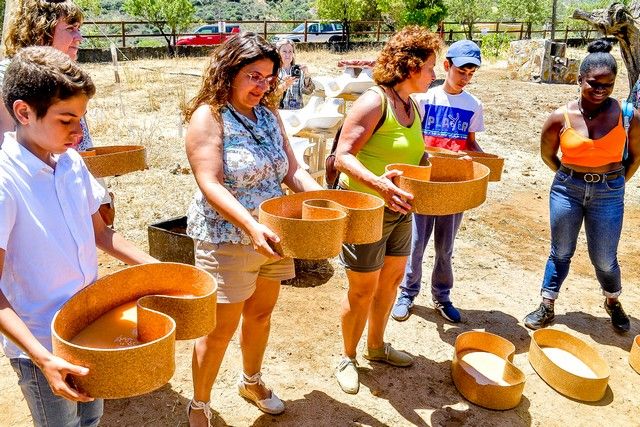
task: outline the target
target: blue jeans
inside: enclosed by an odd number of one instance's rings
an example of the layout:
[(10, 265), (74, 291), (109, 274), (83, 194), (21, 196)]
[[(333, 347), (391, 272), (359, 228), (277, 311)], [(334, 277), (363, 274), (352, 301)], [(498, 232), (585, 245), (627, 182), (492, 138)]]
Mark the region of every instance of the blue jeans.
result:
[(545, 298), (556, 299), (563, 282), (568, 275), (571, 259), (575, 251), (579, 232), (584, 220), (589, 256), (595, 270), (596, 276), (606, 297), (615, 298), (621, 294), (621, 283), (620, 270), (617, 258), (617, 249), (622, 229), (624, 205), (625, 181), (623, 175), (611, 180), (594, 183), (588, 183), (580, 178), (573, 177), (560, 170), (556, 173), (551, 189), (550, 197), (551, 250), (546, 266), (542, 286), (541, 295)]
[(18, 383), (28, 405), (35, 426), (41, 427), (89, 427), (97, 426), (103, 413), (103, 400), (99, 399), (86, 403), (74, 402), (58, 396), (54, 395), (45, 377), (41, 371), (30, 359), (16, 358), (9, 360), (18, 377)]
[(453, 252), (455, 238), (464, 213), (452, 214), (454, 215), (434, 216), (414, 214), (412, 231), (411, 252), (405, 270), (405, 274), (400, 286), (400, 298), (406, 297), (412, 300), (417, 296), (421, 288), (422, 268), (422, 261), (425, 249), (433, 231), (434, 237), (435, 258), (431, 281), (431, 291), (433, 300), (440, 302), (450, 302), (450, 291), (453, 286), (453, 274), (451, 260)]

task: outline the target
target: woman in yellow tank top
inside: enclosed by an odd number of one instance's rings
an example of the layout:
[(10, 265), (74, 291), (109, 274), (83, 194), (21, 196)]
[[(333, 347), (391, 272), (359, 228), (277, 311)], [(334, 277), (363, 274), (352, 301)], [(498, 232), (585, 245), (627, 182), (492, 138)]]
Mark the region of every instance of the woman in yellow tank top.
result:
[(343, 354), (335, 373), (340, 387), (347, 393), (358, 393), (359, 385), (356, 357), (356, 349), (368, 319), (367, 349), (364, 358), (403, 367), (412, 365), (413, 359), (408, 353), (394, 349), (384, 341), (384, 332), (410, 250), (411, 238), (410, 195), (394, 185), (392, 180), (400, 171), (385, 172), (385, 166), (394, 163), (419, 164), (424, 154), (420, 119), (416, 107), (410, 99), (410, 93), (425, 92), (435, 77), (433, 69), (441, 45), (438, 36), (421, 27), (411, 26), (403, 29), (389, 40), (377, 59), (373, 74), (378, 87), (364, 93), (353, 105), (345, 121), (336, 150), (336, 167), (343, 172), (340, 187), (378, 195), (386, 201), (382, 240), (372, 244), (343, 246), (341, 261), (347, 270), (349, 289), (342, 305)]
[(624, 127), (620, 104), (611, 96), (617, 72), (617, 63), (609, 52), (613, 46), (607, 41), (599, 40), (589, 44), (588, 54), (581, 64), (579, 77), (580, 93), (578, 100), (571, 102), (552, 113), (543, 126), (541, 137), (541, 155), (544, 162), (556, 173), (550, 194), (551, 251), (546, 265), (541, 292), (543, 300), (539, 307), (525, 318), (524, 324), (531, 329), (543, 328), (554, 320), (554, 302), (568, 273), (571, 259), (575, 251), (578, 234), (584, 221), (589, 255), (605, 297), (604, 309), (611, 317), (613, 328), (624, 333), (630, 329), (630, 322), (618, 299), (621, 292), (620, 268), (617, 259), (617, 248), (622, 228), (625, 182), (631, 178), (640, 164), (640, 117), (636, 110), (627, 134)]

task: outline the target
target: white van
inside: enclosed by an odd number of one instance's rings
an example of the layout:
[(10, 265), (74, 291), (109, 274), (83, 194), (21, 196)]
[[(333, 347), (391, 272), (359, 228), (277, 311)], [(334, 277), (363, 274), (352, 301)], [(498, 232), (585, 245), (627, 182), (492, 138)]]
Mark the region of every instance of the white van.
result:
[[(327, 42), (339, 42), (344, 40), (343, 29), (342, 23), (328, 22), (329, 23), (309, 22), (307, 25), (307, 42), (316, 42), (320, 43)], [(305, 24), (301, 23), (288, 34), (278, 34), (272, 38), (273, 42), (276, 42), (283, 39), (288, 39), (294, 42), (304, 42), (305, 40), (304, 36)]]

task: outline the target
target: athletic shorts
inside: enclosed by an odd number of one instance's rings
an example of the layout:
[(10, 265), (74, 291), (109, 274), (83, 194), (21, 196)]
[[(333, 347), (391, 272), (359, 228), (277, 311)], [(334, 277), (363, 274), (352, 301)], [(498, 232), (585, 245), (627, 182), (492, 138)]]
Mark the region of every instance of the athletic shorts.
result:
[(204, 241), (195, 240), (195, 265), (209, 272), (216, 279), (218, 287), (217, 296), (217, 303), (236, 303), (244, 301), (251, 297), (256, 288), (257, 277), (278, 281), (290, 279), (295, 277), (294, 260), (290, 258), (276, 259), (267, 257), (255, 251), (252, 245), (225, 243), (216, 244)]
[(401, 214), (393, 211), (385, 207), (384, 213), (382, 237), (380, 240), (374, 243), (357, 245), (351, 244), (343, 244), (340, 256), (340, 260), (344, 267), (355, 272), (372, 272), (381, 269), (384, 263), (384, 256), (408, 256), (411, 251), (412, 219), (412, 214)]

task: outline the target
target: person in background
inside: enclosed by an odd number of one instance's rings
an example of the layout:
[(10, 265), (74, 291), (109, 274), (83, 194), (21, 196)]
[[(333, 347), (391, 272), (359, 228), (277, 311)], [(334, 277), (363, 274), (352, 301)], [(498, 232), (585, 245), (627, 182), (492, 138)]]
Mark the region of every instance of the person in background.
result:
[[(431, 89), (425, 94), (414, 95), (422, 118), (422, 131), (426, 147), (439, 147), (455, 151), (482, 151), (476, 141), (475, 133), (484, 130), (483, 111), (482, 103), (473, 95), (464, 89), (482, 63), (480, 48), (471, 40), (462, 40), (452, 44), (449, 48), (443, 65), (446, 73), (444, 84)], [(420, 292), (422, 276), (422, 263), (425, 249), (433, 232), (434, 236), (435, 259), (431, 277), (431, 294), (434, 307), (440, 315), (449, 321), (456, 323), (461, 321), (461, 315), (450, 300), (450, 294), (454, 281), (452, 265), (452, 259), (455, 238), (462, 220), (463, 213), (437, 216), (414, 214), (411, 247), (411, 252), (400, 288), (400, 293), (391, 315), (395, 320), (403, 321), (409, 318), (414, 299)]]
[(258, 35), (244, 32), (230, 38), (213, 51), (201, 88), (186, 110), (186, 118), (189, 123), (186, 138), (187, 156), (199, 188), (189, 209), (187, 234), (195, 240), (195, 264), (209, 272), (216, 278), (218, 285), (217, 318), (215, 328), (210, 334), (195, 341), (192, 366), (194, 395), (188, 407), (190, 426), (207, 426), (211, 421), (210, 394), (228, 345), (239, 325), (242, 368), (238, 384), (239, 394), (256, 405), (262, 411), (274, 415), (284, 412), (284, 402), (262, 382), (261, 371), (270, 329), (270, 319), (278, 297), (281, 281), (295, 277), (293, 259), (280, 257), (271, 247), (282, 238), (258, 221), (258, 208), (262, 201), (283, 195), (282, 183), (295, 192), (323, 189), (320, 185), (297, 163), (277, 112), (275, 95), (280, 59), (275, 48)]
[(570, 263), (575, 251), (578, 235), (584, 221), (589, 256), (605, 298), (603, 308), (607, 312), (616, 331), (625, 332), (630, 329), (630, 321), (619, 300), (622, 289), (617, 253), (623, 222), (625, 186), (640, 166), (640, 114), (635, 110), (627, 135), (620, 103), (611, 97), (617, 73), (617, 62), (610, 53), (612, 46), (609, 41), (602, 39), (590, 43), (587, 49), (589, 53), (581, 63), (578, 80), (580, 94), (578, 98), (553, 112), (543, 125), (540, 148), (543, 161), (555, 174), (550, 193), (551, 250), (547, 261), (541, 288), (542, 301), (537, 309), (525, 317), (524, 324), (531, 329), (539, 329), (551, 323), (555, 317), (554, 303), (569, 272)]
[(363, 358), (400, 367), (409, 367), (413, 362), (413, 357), (406, 352), (395, 349), (383, 338), (388, 319), (410, 250), (411, 236), (411, 200), (413, 196), (397, 187), (392, 179), (402, 173), (397, 170), (385, 171), (386, 166), (393, 163), (419, 165), (425, 156), (419, 113), (409, 95), (426, 91), (435, 77), (434, 68), (437, 54), (441, 47), (439, 37), (425, 28), (416, 26), (407, 26), (390, 38), (378, 57), (373, 72), (374, 79), (378, 85), (367, 91), (355, 101), (346, 118), (336, 149), (336, 168), (341, 171), (340, 188), (372, 194), (383, 198), (386, 203), (381, 241), (360, 245), (344, 244), (340, 259), (346, 269), (349, 287), (342, 304), (342, 319), (343, 353), (335, 372), (338, 383), (344, 392), (354, 394), (359, 391), (359, 376), (357, 368), (356, 350), (366, 324), (368, 323), (367, 346)]
[(295, 47), (293, 41), (286, 39), (276, 42), (276, 47), (281, 59), (281, 67), (278, 76), (280, 80), (279, 91), (282, 95), (278, 108), (287, 110), (300, 109), (304, 106), (303, 99), (303, 95), (311, 95), (316, 88), (310, 76), (306, 65), (295, 64)]
[[(10, 60), (21, 48), (32, 46), (51, 46), (66, 54), (73, 60), (77, 60), (79, 46), (82, 40), (80, 29), (83, 22), (83, 12), (72, 0), (55, 1), (39, 0), (18, 0), (17, 4), (9, 23), (5, 40), (5, 54), (7, 58), (0, 62), (0, 89)], [(82, 152), (92, 148), (93, 144), (85, 117), (81, 118), (82, 132), (74, 143), (72, 148)], [(115, 217), (115, 210), (113, 202), (113, 194), (106, 191), (99, 211), (107, 225), (112, 225)], [(2, 136), (5, 132), (15, 130), (15, 124), (9, 112), (4, 106), (0, 106), (0, 146), (2, 142)], [(106, 184), (102, 178), (97, 181), (106, 189)]]

